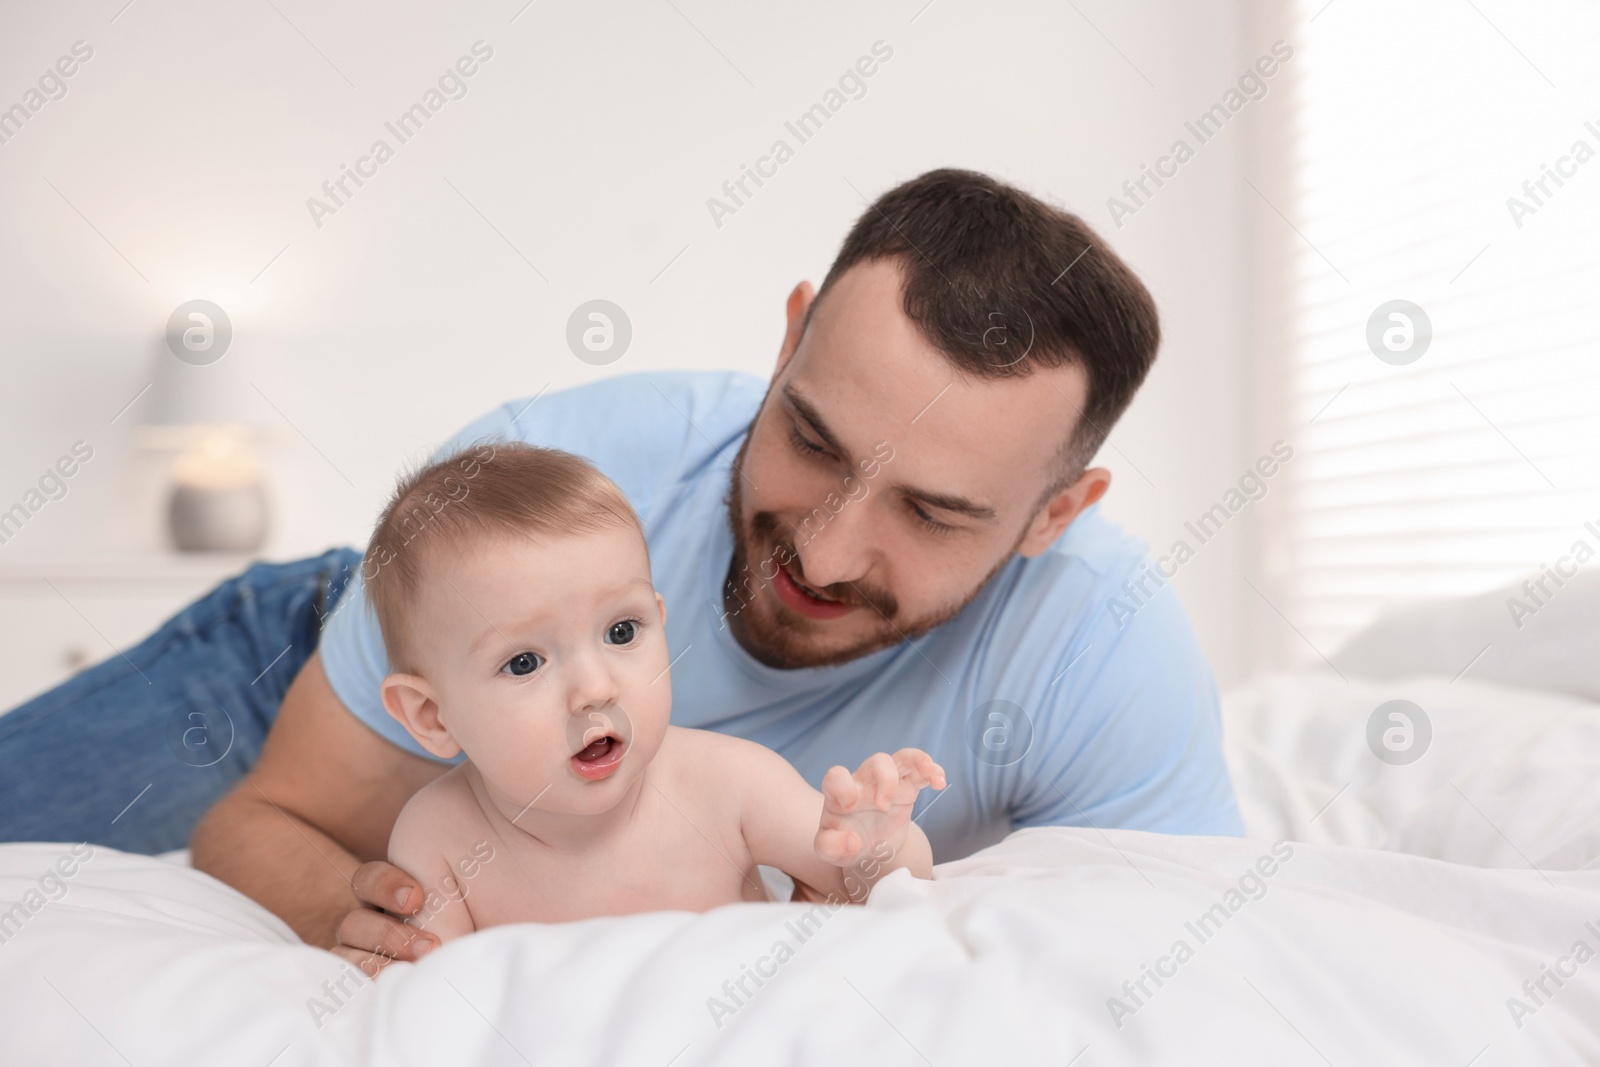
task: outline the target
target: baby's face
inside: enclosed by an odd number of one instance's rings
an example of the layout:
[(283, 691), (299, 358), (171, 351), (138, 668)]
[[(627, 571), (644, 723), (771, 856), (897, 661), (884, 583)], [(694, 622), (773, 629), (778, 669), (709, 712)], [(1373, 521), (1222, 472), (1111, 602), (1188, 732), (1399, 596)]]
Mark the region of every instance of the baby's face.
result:
[(669, 721), (671, 703), (664, 607), (653, 587), (643, 538), (632, 526), (530, 541), (500, 537), (476, 540), (432, 570), (420, 591), (414, 632), (420, 672), (432, 688), (444, 726), (480, 772), (497, 805), (512, 819), (529, 804), (546, 813), (595, 814), (611, 809), (630, 790), (660, 746)]

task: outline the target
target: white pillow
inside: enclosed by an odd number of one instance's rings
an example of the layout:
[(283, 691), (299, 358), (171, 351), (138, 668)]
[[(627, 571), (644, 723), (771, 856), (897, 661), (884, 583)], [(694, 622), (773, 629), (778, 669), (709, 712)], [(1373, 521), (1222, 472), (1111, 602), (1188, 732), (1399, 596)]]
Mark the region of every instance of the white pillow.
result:
[(1346, 675), (1376, 679), (1435, 674), (1453, 679), (1464, 671), (1473, 679), (1564, 693), (1600, 701), (1600, 570), (1588, 570), (1566, 579), (1547, 578), (1544, 589), (1525, 590), (1520, 584), (1477, 597), (1417, 604), (1386, 615), (1358, 634), (1331, 658), (1334, 665)]

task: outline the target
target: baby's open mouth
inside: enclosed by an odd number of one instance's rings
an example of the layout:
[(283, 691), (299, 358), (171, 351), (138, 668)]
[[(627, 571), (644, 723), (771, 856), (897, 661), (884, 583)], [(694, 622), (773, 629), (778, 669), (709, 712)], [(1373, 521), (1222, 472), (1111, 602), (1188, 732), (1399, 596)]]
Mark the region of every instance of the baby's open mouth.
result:
[(613, 734), (606, 733), (595, 738), (571, 757), (571, 765), (578, 775), (589, 780), (599, 780), (611, 775), (620, 764), (626, 745), (620, 738)]

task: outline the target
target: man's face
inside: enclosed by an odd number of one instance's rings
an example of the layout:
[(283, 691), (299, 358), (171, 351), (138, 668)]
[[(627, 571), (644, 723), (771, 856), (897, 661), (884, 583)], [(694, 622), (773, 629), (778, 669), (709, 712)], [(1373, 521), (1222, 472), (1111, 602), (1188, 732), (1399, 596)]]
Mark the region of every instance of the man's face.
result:
[(769, 391), (735, 462), (729, 500), (735, 547), (724, 603), (728, 624), (744, 648), (767, 665), (790, 668), (840, 663), (926, 632), (957, 614), (1016, 550), (1037, 555), (1106, 485), (1105, 471), (1089, 472), (1049, 516), (1040, 510), (1041, 496), (1058, 473), (1057, 458), (1086, 399), (1086, 377), (1078, 366), (1043, 369), (1005, 380), (964, 377), (923, 337), (902, 311), (900, 268), (882, 259), (852, 267), (817, 304), (797, 348), (786, 346)]

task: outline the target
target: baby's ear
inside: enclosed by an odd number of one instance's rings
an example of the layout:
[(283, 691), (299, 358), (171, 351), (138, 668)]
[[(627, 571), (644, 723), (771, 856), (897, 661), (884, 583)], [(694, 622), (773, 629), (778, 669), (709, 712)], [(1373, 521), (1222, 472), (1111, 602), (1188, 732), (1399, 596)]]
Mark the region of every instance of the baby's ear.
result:
[(440, 718), (438, 705), (431, 687), (425, 679), (417, 675), (396, 673), (387, 676), (381, 684), (380, 691), (384, 706), (390, 715), (404, 726), (409, 734), (425, 749), (437, 757), (448, 759), (457, 755), (462, 750)]
[(660, 615), (660, 621), (664, 626), (667, 616), (664, 600), (661, 594), (657, 591), (655, 597)]

